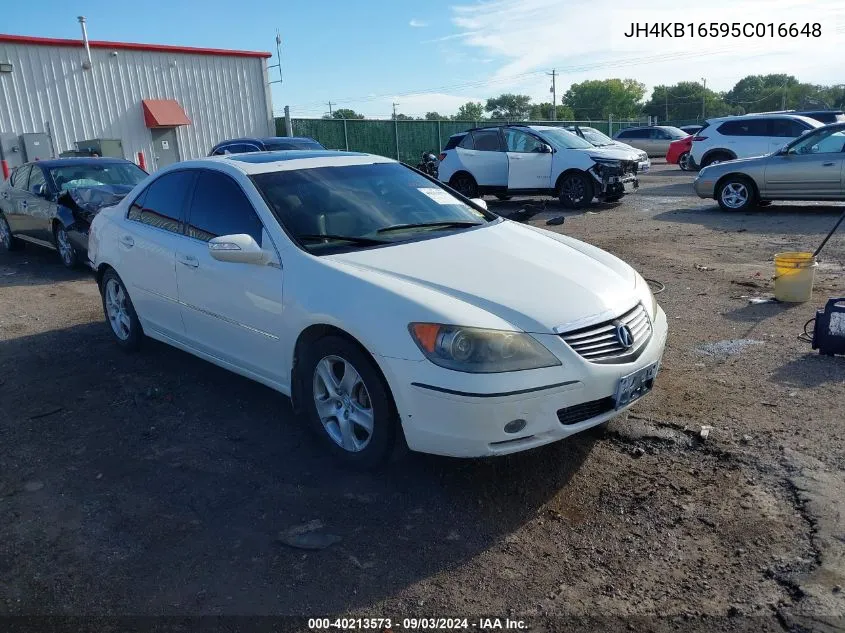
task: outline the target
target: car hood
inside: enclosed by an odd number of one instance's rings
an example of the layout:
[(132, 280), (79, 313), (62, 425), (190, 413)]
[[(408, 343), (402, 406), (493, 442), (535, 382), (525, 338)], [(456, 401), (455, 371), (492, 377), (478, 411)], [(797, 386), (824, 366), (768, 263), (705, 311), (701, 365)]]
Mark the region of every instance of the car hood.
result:
[(72, 188), (59, 195), (58, 201), (72, 210), (76, 216), (90, 223), (95, 215), (103, 208), (115, 205), (133, 190), (133, 185), (97, 185)]
[(640, 150), (628, 144), (618, 141), (613, 141), (613, 145), (597, 146), (597, 148), (602, 149), (615, 149), (629, 152), (641, 157), (648, 154), (642, 150)]
[(699, 176), (706, 174), (710, 174), (733, 171), (744, 168), (757, 166), (769, 159), (774, 153), (770, 153), (764, 155), (734, 159), (728, 161), (724, 161), (702, 168), (699, 172)]
[(352, 272), (384, 274), (402, 280), (409, 285), (407, 293), (413, 295), (413, 286), (418, 285), (482, 309), (508, 322), (520, 330), (535, 333), (557, 333), (603, 318), (617, 316), (636, 303), (635, 287), (636, 274), (632, 268), (617, 258), (597, 248), (562, 235), (507, 221), (502, 221), (483, 228), (463, 231), (438, 238), (328, 256)]
[(595, 147), (584, 151), (588, 152), (592, 156), (616, 160), (638, 160), (641, 154), (640, 150), (633, 148), (630, 149), (618, 146), (610, 146), (606, 147)]

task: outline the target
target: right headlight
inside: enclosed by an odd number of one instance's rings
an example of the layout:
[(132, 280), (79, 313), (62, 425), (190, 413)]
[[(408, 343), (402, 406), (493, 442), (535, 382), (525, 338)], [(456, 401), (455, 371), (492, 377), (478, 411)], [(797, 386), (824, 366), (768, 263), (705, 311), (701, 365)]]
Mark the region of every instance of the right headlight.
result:
[(648, 313), (653, 323), (657, 313), (658, 304), (649, 284), (639, 273), (636, 273), (635, 284), (635, 292)]
[(408, 328), (412, 338), (428, 360), (444, 368), (470, 373), (494, 373), (526, 370), (560, 365), (560, 360), (529, 334), (506, 331), (430, 323), (411, 323)]

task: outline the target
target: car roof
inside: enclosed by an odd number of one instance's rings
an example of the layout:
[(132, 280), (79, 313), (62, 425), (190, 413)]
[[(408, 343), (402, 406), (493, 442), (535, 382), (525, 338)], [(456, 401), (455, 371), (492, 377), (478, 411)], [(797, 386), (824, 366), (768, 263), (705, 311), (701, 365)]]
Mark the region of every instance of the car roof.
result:
[(223, 167), (227, 170), (232, 168), (247, 175), (323, 167), (336, 167), (384, 163), (396, 163), (397, 161), (386, 157), (363, 153), (327, 150), (277, 150), (269, 151), (211, 156), (174, 164), (171, 168)]
[(77, 165), (100, 164), (108, 163), (135, 164), (125, 159), (110, 157), (69, 157), (65, 158), (60, 158), (35, 161), (31, 161), (24, 164), (39, 165), (46, 168), (70, 166)]
[(316, 143), (315, 139), (308, 137), (243, 137), (241, 138), (227, 139), (216, 144), (215, 147), (225, 144), (244, 142), (258, 142), (262, 143), (271, 142), (282, 140), (287, 141), (308, 141)]
[(732, 120), (749, 120), (758, 119), (785, 118), (799, 120), (809, 124), (815, 127), (820, 127), (822, 124), (818, 121), (809, 117), (785, 112), (783, 113), (754, 113), (743, 115), (718, 117), (707, 119), (708, 124), (720, 123)]

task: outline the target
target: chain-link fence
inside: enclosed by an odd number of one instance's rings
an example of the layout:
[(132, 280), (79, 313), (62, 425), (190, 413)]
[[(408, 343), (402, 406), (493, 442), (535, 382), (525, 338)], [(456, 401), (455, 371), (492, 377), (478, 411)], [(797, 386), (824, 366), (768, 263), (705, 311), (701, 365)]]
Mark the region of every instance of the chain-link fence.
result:
[[(293, 118), (291, 122), (293, 135), (313, 138), (329, 149), (363, 152), (390, 157), (413, 164), (418, 162), (423, 151), (437, 154), (451, 135), (479, 126), (515, 123), (534, 125), (563, 126), (577, 125), (591, 127), (611, 136), (623, 128), (643, 124), (639, 121), (616, 121), (612, 120), (594, 121), (483, 121), (423, 120), (324, 119)], [(276, 118), (277, 135), (285, 136), (285, 118)]]

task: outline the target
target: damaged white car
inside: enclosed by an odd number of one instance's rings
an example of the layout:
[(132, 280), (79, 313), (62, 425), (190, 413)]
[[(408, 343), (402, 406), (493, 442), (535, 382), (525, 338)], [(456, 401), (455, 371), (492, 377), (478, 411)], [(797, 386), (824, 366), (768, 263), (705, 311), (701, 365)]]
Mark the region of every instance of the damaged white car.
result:
[(595, 199), (613, 203), (639, 186), (638, 172), (641, 161), (640, 153), (632, 148), (628, 150), (615, 147), (598, 147), (578, 136), (559, 127), (516, 125), (505, 125), (472, 129), (452, 136), (439, 156), (439, 179), (469, 198), (490, 194), (506, 199), (514, 195), (554, 195), (568, 208), (579, 209), (587, 206)]

